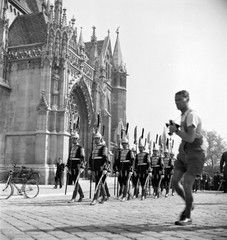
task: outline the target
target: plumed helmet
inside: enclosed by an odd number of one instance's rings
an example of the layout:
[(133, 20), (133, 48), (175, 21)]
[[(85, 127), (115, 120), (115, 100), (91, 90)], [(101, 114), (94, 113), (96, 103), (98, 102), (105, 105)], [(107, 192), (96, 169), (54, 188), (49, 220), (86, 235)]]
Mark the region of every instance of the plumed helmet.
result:
[(145, 146), (143, 138), (140, 137), (139, 140), (138, 147), (144, 147)]
[(153, 149), (153, 151), (158, 151), (158, 150), (154, 144)]
[(123, 144), (125, 144), (123, 143), (128, 144), (129, 141), (128, 140), (126, 136), (125, 135), (122, 139), (121, 143)]
[(76, 132), (74, 133), (70, 136), (74, 139), (79, 139), (79, 134)]
[(98, 132), (97, 131), (94, 135), (94, 139), (97, 138), (101, 139), (102, 137), (102, 135)]

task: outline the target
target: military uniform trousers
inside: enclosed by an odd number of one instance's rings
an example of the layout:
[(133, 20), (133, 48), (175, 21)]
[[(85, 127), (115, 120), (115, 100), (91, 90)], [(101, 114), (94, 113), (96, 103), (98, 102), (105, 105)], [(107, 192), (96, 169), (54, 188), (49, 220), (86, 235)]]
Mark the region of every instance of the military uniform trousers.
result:
[[(92, 200), (97, 200), (100, 195), (104, 198), (105, 198), (106, 194), (105, 188), (104, 185), (106, 176), (107, 175), (103, 176), (101, 183), (100, 183), (96, 192), (94, 196), (94, 199)], [(101, 177), (102, 177), (102, 171), (96, 171), (94, 172), (95, 176), (95, 189), (96, 189)]]
[[(74, 189), (72, 199), (75, 199), (77, 195), (78, 191), (80, 195), (80, 198), (84, 198), (84, 195), (81, 187), (79, 183), (79, 180), (78, 180)], [(80, 170), (79, 172), (78, 168), (76, 169), (72, 169), (71, 172), (72, 182), (73, 180), (74, 184), (78, 176), (79, 173), (80, 175)]]

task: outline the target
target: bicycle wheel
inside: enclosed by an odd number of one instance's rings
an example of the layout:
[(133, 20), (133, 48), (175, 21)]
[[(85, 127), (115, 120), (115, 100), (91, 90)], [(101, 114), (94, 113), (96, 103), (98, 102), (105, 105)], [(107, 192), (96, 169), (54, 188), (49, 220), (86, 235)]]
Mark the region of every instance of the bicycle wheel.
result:
[(28, 180), (22, 187), (22, 191), (24, 192), (25, 197), (30, 198), (34, 198), (38, 195), (39, 191), (39, 186), (37, 182), (33, 179)]
[(29, 179), (33, 179), (37, 181), (38, 184), (39, 182), (40, 177), (39, 173), (35, 172), (31, 174), (28, 179), (31, 180)]
[(10, 198), (13, 194), (14, 192), (14, 188), (13, 184), (9, 182), (10, 183), (6, 184), (6, 181), (4, 181), (0, 183), (0, 200), (6, 199)]

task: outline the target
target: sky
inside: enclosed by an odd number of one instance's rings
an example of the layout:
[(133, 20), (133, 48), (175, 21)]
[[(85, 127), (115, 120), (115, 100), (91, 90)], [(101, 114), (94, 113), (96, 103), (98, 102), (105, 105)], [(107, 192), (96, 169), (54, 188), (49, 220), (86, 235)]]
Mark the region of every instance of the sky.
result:
[[(146, 135), (150, 132), (151, 140), (155, 141), (156, 134), (162, 134), (166, 123), (170, 118), (179, 122), (180, 113), (176, 108), (174, 101), (174, 94), (181, 90), (187, 90), (190, 94), (190, 107), (198, 112), (202, 120), (204, 129), (208, 131), (216, 131), (227, 142), (227, 0), (99, 0), (63, 0), (63, 5), (67, 10), (67, 18), (69, 22), (73, 15), (76, 19), (76, 24), (79, 33), (81, 26), (83, 30), (83, 38), (85, 42), (91, 41), (92, 27), (95, 26), (98, 40), (104, 40), (110, 30), (111, 46), (113, 52), (116, 39), (116, 30), (119, 26), (119, 35), (123, 60), (126, 65), (128, 74), (127, 81), (127, 121), (129, 125), (129, 134), (130, 146), (133, 147), (133, 133), (136, 125), (140, 136), (143, 127)], [(173, 136), (175, 150), (180, 142), (179, 137)]]

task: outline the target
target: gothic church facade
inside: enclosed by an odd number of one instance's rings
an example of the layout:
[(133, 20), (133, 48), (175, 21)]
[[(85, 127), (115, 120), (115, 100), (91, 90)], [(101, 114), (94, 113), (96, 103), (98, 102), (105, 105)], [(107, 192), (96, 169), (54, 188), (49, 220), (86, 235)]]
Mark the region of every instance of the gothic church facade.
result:
[(87, 160), (91, 151), (92, 143), (92, 135), (97, 122), (97, 115), (99, 114), (101, 122), (100, 130), (110, 151), (111, 159), (111, 149), (116, 143), (116, 132), (120, 121), (126, 126), (126, 89), (127, 73), (122, 57), (118, 30), (114, 50), (112, 51), (109, 31), (103, 40), (97, 40), (95, 27), (93, 27), (90, 42), (84, 42), (81, 28), (78, 35), (74, 17), (67, 23), (66, 9), (63, 9), (63, 0), (55, 0), (51, 7), (48, 0), (4, 0), (0, 3), (0, 130), (0, 168), (1, 178), (5, 177), (8, 170), (15, 164), (31, 167), (41, 173), (41, 182), (47, 184), (53, 180), (54, 168), (57, 160), (60, 156), (66, 163), (68, 156), (70, 135), (75, 130), (73, 126), (79, 117), (79, 127), (80, 143), (84, 146)]

